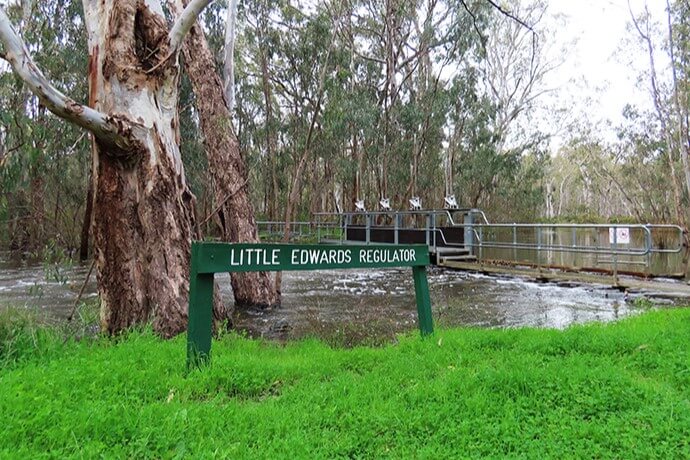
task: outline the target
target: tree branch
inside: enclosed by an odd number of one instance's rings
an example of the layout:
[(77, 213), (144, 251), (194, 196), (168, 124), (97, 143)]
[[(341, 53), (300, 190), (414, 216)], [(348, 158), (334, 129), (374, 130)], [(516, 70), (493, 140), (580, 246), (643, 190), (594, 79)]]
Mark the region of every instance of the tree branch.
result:
[(243, 189), (249, 181), (250, 177), (250, 174), (247, 174), (247, 177), (241, 185), (227, 195), (220, 204), (218, 204), (216, 208), (198, 225), (201, 227), (207, 223), (210, 219), (224, 207), (229, 200)]
[(174, 55), (181, 49), (184, 39), (198, 18), (201, 13), (213, 0), (191, 0), (176, 20), (169, 34), (170, 44), (170, 54)]
[(33, 94), (39, 98), (40, 102), (56, 115), (89, 131), (101, 141), (117, 147), (123, 151), (129, 150), (130, 143), (119, 131), (123, 122), (77, 102), (62, 93), (52, 85), (37, 66), (31, 57), (24, 43), (14, 29), (4, 9), (0, 6), (0, 42), (4, 47), (5, 51), (2, 56), (29, 88)]
[(238, 0), (230, 0), (228, 7), (228, 11), (225, 34), (224, 65), (224, 92), (229, 112), (232, 114), (235, 103), (235, 83), (234, 60), (234, 55), (236, 31), (237, 5)]
[(201, 12), (214, 0), (169, 0), (168, 4), (176, 13), (180, 8), (184, 7), (182, 13), (178, 16), (169, 33), (170, 49), (167, 55), (162, 59), (157, 64), (147, 71), (150, 75), (168, 63), (170, 59), (177, 55), (181, 49), (185, 38), (196, 22)]
[[(516, 16), (509, 11), (503, 8), (492, 0), (485, 0), (495, 8), (502, 14), (507, 17), (511, 19), (525, 28), (532, 32), (532, 52), (530, 64), (530, 68), (534, 68), (534, 63), (537, 51), (537, 39), (538, 35), (532, 26), (528, 25), (527, 23)], [(537, 21), (540, 19), (538, 17)]]
[(506, 10), (492, 0), (485, 0), (502, 14), (507, 17), (513, 20), (522, 26), (526, 28), (532, 32), (536, 34), (532, 27), (509, 11)]
[(480, 40), (480, 43), (485, 52), (486, 51), (485, 42), (484, 36), (480, 30), (477, 23), (477, 19), (473, 12), (469, 8), (465, 1), (466, 0), (460, 0), (461, 3), (466, 12), (469, 14), (472, 20), (473, 26)]

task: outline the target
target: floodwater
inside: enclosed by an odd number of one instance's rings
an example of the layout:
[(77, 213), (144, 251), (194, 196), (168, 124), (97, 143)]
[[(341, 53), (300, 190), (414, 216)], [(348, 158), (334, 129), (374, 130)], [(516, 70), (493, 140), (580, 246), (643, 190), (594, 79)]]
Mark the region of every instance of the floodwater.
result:
[[(644, 252), (646, 247), (646, 234), (643, 228), (634, 226), (629, 228), (630, 243), (616, 245), (617, 251), (631, 251), (627, 254), (620, 254), (615, 257), (609, 254), (594, 251), (593, 248), (599, 248), (599, 251), (606, 251), (614, 248), (610, 241), (608, 228), (564, 228), (548, 227), (540, 229), (541, 234), (537, 234), (534, 228), (519, 228), (513, 233), (513, 228), (494, 228), (482, 234), (482, 239), (490, 245), (498, 243), (510, 244), (514, 241), (524, 244), (564, 247), (564, 251), (503, 248), (475, 248), (475, 254), (484, 259), (507, 260), (532, 264), (553, 265), (564, 267), (579, 267), (585, 269), (601, 269), (613, 271), (615, 265), (617, 270), (657, 276), (681, 276), (685, 270), (683, 259), (681, 235), (676, 230), (668, 228), (655, 228), (649, 233), (652, 252), (642, 255), (636, 255)], [(583, 252), (568, 252), (567, 247), (589, 248)]]
[[(411, 269), (384, 269), (380, 270), (345, 270), (298, 272), (285, 272), (283, 276), (283, 299), (281, 308), (235, 311), (235, 327), (249, 336), (283, 340), (314, 336), (342, 345), (362, 343), (378, 343), (394, 339), (394, 334), (417, 329), (417, 317)], [(571, 324), (595, 321), (612, 321), (640, 310), (619, 291), (604, 286), (588, 285), (566, 286), (533, 282), (517, 278), (502, 278), (431, 268), (428, 274), (435, 324), (443, 326), (506, 327), (531, 327), (564, 328)], [(9, 262), (0, 255), (0, 309), (10, 306), (23, 307), (39, 312), (49, 320), (58, 321), (69, 315), (89, 267), (78, 265), (67, 267)], [(233, 302), (228, 274), (216, 275), (225, 302)], [(84, 298), (95, 296), (95, 281), (93, 277), (87, 285)]]

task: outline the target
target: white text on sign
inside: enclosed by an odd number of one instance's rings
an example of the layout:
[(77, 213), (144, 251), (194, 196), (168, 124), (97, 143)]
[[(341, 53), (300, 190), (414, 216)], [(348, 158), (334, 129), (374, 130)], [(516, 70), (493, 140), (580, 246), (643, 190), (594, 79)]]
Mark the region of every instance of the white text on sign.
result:
[[(384, 264), (411, 263), (417, 261), (416, 252), (412, 249), (380, 248), (364, 249), (316, 248), (314, 249), (290, 249), (289, 259), (283, 261), (295, 266), (341, 265)], [(272, 249), (250, 248), (233, 248), (230, 252), (230, 265), (236, 267), (254, 266), (263, 267), (281, 266), (281, 248)]]

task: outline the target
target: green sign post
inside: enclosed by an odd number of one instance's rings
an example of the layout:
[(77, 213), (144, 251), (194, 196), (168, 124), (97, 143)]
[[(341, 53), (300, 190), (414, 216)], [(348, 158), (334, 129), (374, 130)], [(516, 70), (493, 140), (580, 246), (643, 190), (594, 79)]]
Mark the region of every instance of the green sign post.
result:
[(212, 311), (214, 274), (228, 272), (277, 271), (402, 267), (412, 267), (416, 294), (419, 328), (423, 336), (433, 333), (433, 327), (426, 267), (430, 263), (427, 245), (401, 245), (395, 246), (373, 245), (303, 245), (281, 244), (238, 244), (193, 242), (191, 252), (191, 267), (188, 320), (187, 361), (188, 366), (197, 366), (209, 362), (212, 336)]

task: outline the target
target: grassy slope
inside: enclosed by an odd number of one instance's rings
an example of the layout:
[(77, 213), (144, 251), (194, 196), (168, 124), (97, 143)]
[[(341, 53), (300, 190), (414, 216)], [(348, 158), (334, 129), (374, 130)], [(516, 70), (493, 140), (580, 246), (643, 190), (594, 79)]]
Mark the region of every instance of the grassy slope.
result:
[(573, 327), (563, 332), (548, 330), (446, 330), (425, 341), (412, 334), (385, 348), (332, 349), (312, 340), (283, 347), (231, 336), (215, 342), (212, 368), (184, 375), (184, 336), (166, 343), (145, 332), (115, 342), (106, 340), (65, 345), (47, 339), (40, 353), (0, 370), (0, 457), (23, 457), (44, 453), (56, 456), (174, 457), (178, 455), (200, 458), (213, 454), (237, 458), (394, 457), (445, 458), (461, 456), (485, 456), (663, 458), (690, 458), (690, 309), (654, 312), (614, 324)]

